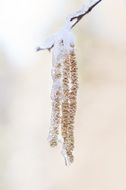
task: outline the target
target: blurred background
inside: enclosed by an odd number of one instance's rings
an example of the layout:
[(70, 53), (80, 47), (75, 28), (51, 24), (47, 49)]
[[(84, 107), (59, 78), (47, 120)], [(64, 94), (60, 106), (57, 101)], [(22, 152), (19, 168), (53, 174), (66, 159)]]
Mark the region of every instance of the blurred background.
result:
[(84, 2), (84, 0), (19, 0), (0, 0), (0, 190), (85, 190), (126, 190), (126, 0), (104, 0), (74, 28), (74, 32), (76, 40), (76, 49), (79, 72), (79, 82), (80, 86), (78, 94), (78, 108), (76, 117), (75, 132), (75, 140), (76, 144), (75, 153), (75, 161), (73, 165), (69, 167), (65, 166), (63, 158), (60, 152), (60, 147), (54, 149), (50, 149), (47, 139), (50, 122), (51, 107), (50, 94), (52, 81), (50, 73), (51, 69), (51, 54), (46, 51), (40, 52), (35, 52), (36, 47), (40, 45), (50, 34), (57, 31), (63, 24), (67, 15), (78, 9)]

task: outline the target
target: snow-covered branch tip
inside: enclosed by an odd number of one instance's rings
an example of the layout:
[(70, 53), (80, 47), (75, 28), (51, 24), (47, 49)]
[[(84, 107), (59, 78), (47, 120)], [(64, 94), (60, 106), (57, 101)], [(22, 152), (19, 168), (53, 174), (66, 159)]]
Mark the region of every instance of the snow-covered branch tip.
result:
[[(77, 11), (71, 15), (70, 15), (66, 18), (65, 27), (63, 27), (68, 29), (68, 30), (73, 28), (84, 16), (91, 12), (94, 7), (99, 4), (102, 0), (87, 0), (87, 2)], [(54, 47), (55, 41), (55, 37), (59, 32), (53, 35), (48, 39), (47, 40), (42, 46), (43, 47), (38, 47), (37, 46), (36, 51), (46, 50), (50, 50), (49, 51)]]

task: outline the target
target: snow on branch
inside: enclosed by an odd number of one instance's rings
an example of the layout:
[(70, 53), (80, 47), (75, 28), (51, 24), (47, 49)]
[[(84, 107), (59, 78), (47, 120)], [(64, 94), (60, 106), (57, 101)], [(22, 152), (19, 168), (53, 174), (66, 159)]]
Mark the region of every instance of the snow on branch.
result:
[(71, 28), (73, 28), (85, 15), (91, 12), (94, 7), (102, 1), (103, 0), (93, 0), (89, 1), (86, 5), (82, 6), (82, 8), (74, 14), (71, 16), (70, 21), (73, 22), (71, 21), (76, 20), (74, 24), (72, 24)]
[[(84, 16), (91, 12), (94, 7), (102, 1), (103, 0), (87, 0), (85, 4), (77, 11), (71, 15), (69, 15), (66, 19), (65, 26), (64, 28), (72, 29)], [(50, 51), (54, 46), (54, 39), (56, 35), (57, 34), (53, 34), (50, 38), (49, 37), (45, 43), (44, 43), (42, 47), (38, 47), (36, 50), (36, 51), (45, 50), (46, 50), (46, 49)]]

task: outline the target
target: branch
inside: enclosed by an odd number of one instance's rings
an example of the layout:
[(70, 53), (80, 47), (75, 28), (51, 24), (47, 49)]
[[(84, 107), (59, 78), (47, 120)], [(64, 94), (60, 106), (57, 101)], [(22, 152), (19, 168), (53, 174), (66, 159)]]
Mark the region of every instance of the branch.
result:
[[(82, 5), (82, 8), (73, 14), (68, 17), (67, 17), (66, 21), (66, 25), (67, 27), (69, 26), (71, 30), (85, 15), (86, 15), (91, 12), (94, 7), (102, 1), (103, 0), (88, 0), (88, 4), (87, 2), (83, 7)], [(52, 37), (48, 39), (43, 47), (39, 47), (35, 50), (37, 51), (44, 50), (46, 49), (50, 51), (54, 46), (54, 39), (53, 39), (55, 35), (52, 36)]]

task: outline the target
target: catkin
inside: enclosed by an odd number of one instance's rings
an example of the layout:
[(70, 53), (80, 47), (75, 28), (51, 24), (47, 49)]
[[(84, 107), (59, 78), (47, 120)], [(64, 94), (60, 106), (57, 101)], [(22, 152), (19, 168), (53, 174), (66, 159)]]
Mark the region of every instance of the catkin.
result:
[(71, 156), (71, 160), (73, 156), (72, 154), (74, 147), (74, 127), (75, 117), (77, 105), (77, 94), (78, 84), (77, 67), (76, 57), (74, 52), (74, 48), (73, 50), (70, 54), (70, 72), (71, 86), (69, 96), (69, 122), (68, 131), (69, 139), (68, 137), (69, 141), (69, 155)]
[(53, 58), (52, 72), (51, 73), (53, 81), (53, 85), (51, 94), (52, 104), (52, 109), (51, 122), (51, 126), (49, 132), (49, 138), (50, 146), (55, 147), (58, 143), (59, 125), (60, 127), (61, 111), (60, 109), (61, 105), (61, 86), (60, 82), (61, 78), (61, 64), (59, 59), (58, 62), (56, 62), (57, 60), (53, 54), (54, 57)]
[(70, 156), (69, 153), (68, 134), (69, 120), (70, 122), (69, 111), (70, 111), (69, 108), (69, 94), (70, 88), (69, 84), (70, 80), (70, 68), (69, 55), (66, 55), (66, 57), (63, 64), (63, 82), (62, 86), (63, 88), (63, 92), (62, 109), (62, 123), (61, 127), (63, 142), (63, 149), (64, 155), (66, 159), (66, 165), (67, 163), (67, 159), (68, 161)]
[(78, 84), (77, 69), (77, 65), (76, 58), (74, 50), (74, 46), (72, 50), (73, 51), (70, 51), (66, 58), (64, 62), (63, 75), (63, 80), (64, 96), (65, 98), (62, 105), (62, 121), (63, 119), (62, 126), (62, 135), (64, 139), (64, 143), (63, 146), (65, 150), (63, 151), (65, 152), (66, 164), (71, 163), (73, 162), (74, 158), (73, 154), (74, 144), (74, 123), (76, 111), (77, 101), (76, 103), (77, 95)]
[(77, 71), (77, 65), (76, 58), (74, 50), (74, 45), (69, 45), (69, 50), (65, 48), (64, 42), (62, 39), (58, 44), (58, 53), (55, 54), (53, 63), (52, 72), (53, 85), (52, 90), (51, 96), (52, 102), (52, 110), (51, 121), (51, 125), (49, 133), (49, 141), (51, 146), (53, 147), (57, 145), (58, 143), (59, 137), (61, 137), (62, 147), (62, 152), (65, 159), (66, 166), (67, 165), (73, 162), (74, 158), (73, 154), (74, 146), (74, 123), (76, 111), (77, 97), (78, 82)]

